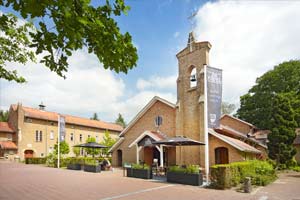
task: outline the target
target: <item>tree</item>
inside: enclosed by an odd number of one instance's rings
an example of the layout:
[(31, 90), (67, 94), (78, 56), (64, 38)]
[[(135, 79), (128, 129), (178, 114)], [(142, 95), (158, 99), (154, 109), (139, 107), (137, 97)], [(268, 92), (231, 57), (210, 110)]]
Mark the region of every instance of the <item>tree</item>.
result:
[(270, 121), (270, 126), (272, 127), (271, 132), (268, 136), (269, 144), (268, 142), (269, 158), (276, 160), (278, 167), (281, 163), (285, 165), (296, 155), (296, 150), (293, 145), (293, 142), (296, 136), (295, 129), (297, 126), (295, 119), (295, 112), (291, 105), (290, 94), (279, 94), (274, 97), (273, 110), (273, 115)]
[(115, 122), (115, 123), (121, 125), (124, 129), (126, 127), (126, 123), (122, 115), (121, 115), (119, 112), (118, 117)]
[[(93, 156), (94, 157), (96, 155), (100, 154), (100, 149), (92, 148), (85, 148), (85, 150), (87, 153), (88, 154)], [(96, 139), (93, 137), (89, 137), (88, 139), (87, 137), (86, 143), (92, 142), (96, 142)]]
[[(0, 31), (4, 33), (0, 38), (0, 77), (9, 81), (24, 82), (24, 78), (18, 75), (16, 71), (10, 71), (4, 67), (6, 62), (15, 62), (25, 64), (30, 60), (35, 62), (35, 55), (41, 55), (40, 63), (43, 63), (45, 66), (58, 75), (65, 78), (64, 72), (68, 71), (68, 57), (72, 55), (73, 51), (85, 48), (91, 53), (95, 54), (100, 62), (103, 63), (103, 68), (126, 73), (136, 65), (137, 59), (137, 50), (132, 43), (132, 39), (129, 33), (121, 33), (119, 28), (114, 18), (121, 15), (122, 13), (127, 14), (129, 7), (125, 5), (124, 0), (106, 1), (99, 6), (93, 6), (90, 0), (50, 1), (22, 0), (23, 1), (10, 0), (4, 0), (0, 2), (0, 7), (8, 7), (16, 13), (20, 15), (19, 22), (15, 16), (10, 13), (0, 13)], [(25, 21), (24, 26), (18, 23)]]
[(8, 120), (9, 112), (8, 111), (0, 110), (0, 122), (8, 122)]
[(77, 158), (80, 154), (80, 147), (73, 147), (73, 152)]
[(268, 142), (269, 153), (269, 157), (276, 160), (278, 164), (286, 164), (292, 157), (296, 153), (292, 144), (295, 137), (295, 128), (300, 125), (300, 61), (296, 60), (294, 61), (285, 62), (274, 67), (274, 69), (269, 71), (257, 79), (255, 85), (250, 89), (248, 93), (240, 97), (240, 103), (241, 105), (237, 112), (236, 116), (257, 126), (258, 128), (271, 130), (271, 134), (268, 135), (269, 143)]
[(95, 113), (92, 115), (94, 116), (89, 119), (95, 120), (99, 120), (98, 117), (97, 113)]
[[(112, 138), (110, 135), (109, 131), (107, 129), (104, 134), (103, 141), (102, 140), (101, 144), (106, 146), (110, 148), (111, 147), (115, 144), (117, 140)], [(108, 149), (103, 149), (103, 153), (106, 155), (110, 154), (108, 152), (109, 149), (107, 148)]]
[(222, 102), (221, 107), (221, 114), (224, 115), (222, 114), (227, 114), (229, 115), (233, 113), (236, 108), (236, 105), (235, 104), (231, 104), (227, 102)]
[[(60, 144), (60, 155), (64, 155), (68, 154), (70, 150), (69, 147), (68, 143), (65, 141), (61, 141)], [(54, 152), (57, 156), (58, 152), (58, 146), (57, 142), (54, 146)]]

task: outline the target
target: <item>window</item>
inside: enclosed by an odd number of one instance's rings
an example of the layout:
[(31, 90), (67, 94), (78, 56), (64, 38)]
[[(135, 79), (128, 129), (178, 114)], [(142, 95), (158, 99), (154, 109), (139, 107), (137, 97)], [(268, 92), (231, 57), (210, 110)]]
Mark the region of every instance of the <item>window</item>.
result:
[(190, 77), (190, 88), (197, 86), (197, 79), (196, 72), (196, 68), (195, 67), (191, 70)]
[(32, 119), (28, 118), (26, 118), (25, 121), (29, 123), (32, 123)]
[(44, 157), (44, 153), (41, 153), (41, 157)]
[(73, 141), (74, 139), (74, 134), (72, 132), (70, 135), (70, 141)]
[(162, 117), (161, 116), (157, 116), (155, 119), (155, 126), (158, 127), (162, 125)]
[(7, 138), (10, 142), (12, 139), (12, 134), (8, 133), (7, 136)]
[(40, 131), (40, 140), (38, 141), (42, 142), (42, 131)]
[(42, 131), (40, 131), (36, 130), (36, 139), (35, 137), (36, 141), (37, 142), (42, 142)]
[(52, 153), (53, 151), (53, 147), (49, 147), (49, 153)]
[(54, 140), (54, 131), (52, 129), (50, 132), (50, 140)]
[(92, 136), (88, 135), (88, 139)]
[(99, 142), (98, 139), (98, 135), (96, 135), (96, 142), (98, 143)]
[(80, 134), (80, 138), (79, 139), (81, 143), (83, 138), (82, 135), (83, 134)]

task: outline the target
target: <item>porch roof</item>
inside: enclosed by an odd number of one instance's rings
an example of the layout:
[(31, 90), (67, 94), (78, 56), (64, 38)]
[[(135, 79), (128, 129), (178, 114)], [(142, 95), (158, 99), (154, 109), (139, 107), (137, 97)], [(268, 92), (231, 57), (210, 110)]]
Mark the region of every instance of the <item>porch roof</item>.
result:
[(163, 134), (159, 132), (151, 131), (146, 131), (143, 133), (132, 142), (129, 146), (130, 148), (136, 144), (138, 144), (144, 137), (148, 136), (154, 140), (154, 141), (158, 141), (166, 138), (167, 137)]
[(259, 154), (262, 152), (257, 149), (240, 140), (223, 135), (218, 133), (212, 129), (209, 129), (209, 134), (221, 140), (226, 143), (243, 152), (247, 152), (252, 153)]

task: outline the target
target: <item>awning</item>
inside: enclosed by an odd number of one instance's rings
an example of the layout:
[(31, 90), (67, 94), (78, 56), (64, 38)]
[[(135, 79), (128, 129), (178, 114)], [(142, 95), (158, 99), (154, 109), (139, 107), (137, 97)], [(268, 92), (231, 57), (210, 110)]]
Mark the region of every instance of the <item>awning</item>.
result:
[(181, 136), (175, 136), (177, 137), (172, 137), (158, 141), (153, 142), (153, 144), (160, 144), (174, 146), (189, 146), (202, 145), (206, 145), (202, 142), (201, 142), (191, 139), (187, 137)]
[(15, 143), (11, 141), (1, 141), (0, 144), (0, 148), (2, 149), (17, 150), (17, 147)]
[(91, 142), (82, 144), (74, 145), (74, 147), (78, 147), (89, 148), (107, 148), (107, 146), (99, 144), (99, 143), (94, 142)]

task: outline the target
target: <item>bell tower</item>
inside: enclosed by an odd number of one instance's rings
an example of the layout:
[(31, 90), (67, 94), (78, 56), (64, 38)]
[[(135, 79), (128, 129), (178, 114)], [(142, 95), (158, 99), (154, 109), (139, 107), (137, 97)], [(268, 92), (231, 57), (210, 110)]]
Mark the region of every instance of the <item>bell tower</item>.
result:
[[(177, 96), (176, 111), (176, 136), (185, 136), (204, 143), (204, 73), (203, 66), (209, 64), (209, 52), (211, 48), (211, 44), (207, 41), (201, 42), (196, 42), (194, 36), (193, 32), (189, 33), (187, 46), (176, 55), (178, 62)], [(204, 146), (187, 146), (183, 148), (177, 147), (176, 152), (176, 160), (177, 164), (194, 164), (196, 163), (204, 167)]]

